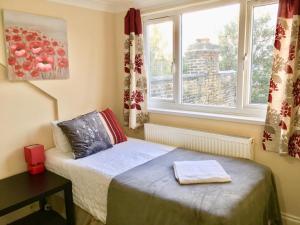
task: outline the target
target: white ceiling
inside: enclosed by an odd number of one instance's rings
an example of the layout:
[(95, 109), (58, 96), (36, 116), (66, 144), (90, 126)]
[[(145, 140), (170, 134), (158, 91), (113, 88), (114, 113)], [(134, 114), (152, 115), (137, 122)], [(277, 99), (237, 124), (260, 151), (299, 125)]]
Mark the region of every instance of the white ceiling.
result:
[(182, 2), (186, 2), (186, 0), (47, 0), (49, 1), (76, 6), (81, 7), (97, 10), (103, 11), (114, 12), (119, 12), (124, 11), (131, 7), (139, 8), (141, 9), (145, 9), (159, 7), (172, 4), (177, 4)]

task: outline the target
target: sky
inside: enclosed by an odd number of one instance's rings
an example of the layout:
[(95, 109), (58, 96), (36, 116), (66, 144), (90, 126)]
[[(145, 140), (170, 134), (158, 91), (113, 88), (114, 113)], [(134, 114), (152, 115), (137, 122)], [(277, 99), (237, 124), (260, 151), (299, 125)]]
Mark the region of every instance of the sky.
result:
[(182, 14), (182, 47), (183, 51), (191, 44), (195, 42), (196, 39), (201, 38), (209, 38), (211, 43), (218, 44), (218, 35), (224, 28), (224, 26), (232, 21), (236, 21), (238, 25), (239, 17), (239, 4), (234, 4), (232, 5), (226, 6), (210, 9), (204, 10), (188, 13)]

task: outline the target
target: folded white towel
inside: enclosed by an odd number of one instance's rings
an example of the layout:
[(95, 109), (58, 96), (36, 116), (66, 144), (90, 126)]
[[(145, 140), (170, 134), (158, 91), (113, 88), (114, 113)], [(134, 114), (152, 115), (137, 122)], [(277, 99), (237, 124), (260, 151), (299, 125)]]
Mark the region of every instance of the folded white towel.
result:
[(230, 182), (231, 178), (226, 172), (220, 164), (215, 160), (205, 160), (203, 161), (175, 161), (173, 164), (175, 176), (177, 180), (178, 180), (180, 184), (188, 184), (203, 183), (226, 182)]

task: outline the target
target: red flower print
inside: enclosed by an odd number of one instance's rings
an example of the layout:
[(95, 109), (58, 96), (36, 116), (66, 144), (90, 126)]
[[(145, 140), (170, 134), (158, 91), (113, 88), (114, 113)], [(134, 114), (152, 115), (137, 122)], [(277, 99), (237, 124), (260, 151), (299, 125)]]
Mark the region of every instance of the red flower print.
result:
[(281, 49), (281, 45), (280, 40), (275, 39), (274, 43), (274, 47), (279, 50)]
[(25, 35), (27, 36), (25, 37), (27, 41), (30, 41), (28, 42), (33, 41), (35, 40), (35, 36), (31, 34), (27, 34), (29, 35)]
[(142, 92), (138, 91), (134, 91), (136, 92), (132, 92), (130, 99), (131, 101), (135, 100), (134, 101), (130, 106), (131, 110), (132, 109), (136, 108), (137, 110), (141, 110), (141, 107), (139, 103), (143, 102), (144, 100), (144, 98)]
[(34, 42), (31, 42), (29, 46), (30, 46), (30, 49), (32, 53), (37, 54), (41, 53), (42, 49), (43, 50), (42, 46), (42, 42), (36, 41), (32, 41)]
[(27, 34), (27, 32), (28, 31), (24, 30), (23, 29), (22, 34)]
[(48, 56), (40, 56), (36, 58), (37, 62), (36, 66), (40, 72), (41, 71), (44, 72), (48, 72), (52, 70), (53, 66), (54, 59), (52, 57)]
[(31, 73), (32, 78), (33, 77), (36, 77), (40, 75), (40, 72), (37, 70), (33, 70)]
[(6, 35), (6, 41), (10, 41), (11, 39), (12, 38), (8, 35)]
[(141, 54), (137, 54), (135, 57), (135, 72), (138, 72), (140, 75), (142, 72), (142, 70), (143, 62)]
[(282, 120), (281, 120), (278, 126), (282, 128), (283, 130), (287, 130), (287, 126), (285, 122)]
[(263, 136), (264, 140), (268, 141), (272, 141), (271, 134), (264, 130)]
[(16, 28), (14, 28), (13, 31), (15, 33), (19, 33), (19, 30)]
[(8, 64), (11, 65), (15, 65), (16, 61), (16, 58), (14, 57), (9, 57), (8, 60)]
[(16, 66), (15, 64), (15, 70), (20, 70), (22, 68), (21, 65), (17, 64)]
[(294, 157), (300, 157), (300, 135), (298, 134), (294, 134), (290, 137), (288, 147), (289, 155), (293, 156)]
[(140, 106), (137, 107), (137, 104), (136, 103), (132, 103), (130, 106), (130, 110), (131, 109), (139, 108), (138, 107), (140, 108)]
[(125, 54), (125, 58), (124, 63), (125, 66), (130, 64), (130, 56), (129, 52)]
[(297, 106), (300, 104), (300, 80), (299, 77), (293, 85), (293, 91), (292, 91), (294, 98), (294, 105)]
[(50, 41), (46, 40), (44, 40), (43, 43), (44, 46), (49, 46), (50, 45)]
[(130, 90), (128, 89), (129, 90), (125, 90), (124, 93), (124, 107), (125, 109), (129, 109), (129, 105), (128, 101), (130, 100)]
[(278, 86), (277, 85), (271, 77), (270, 83), (270, 87), (271, 91), (278, 91)]
[(21, 71), (16, 71), (16, 75), (19, 77), (23, 77), (24, 75), (25, 74)]
[(278, 87), (277, 85), (271, 77), (270, 82), (269, 93), (268, 98), (268, 102), (271, 103), (272, 103), (272, 92), (274, 91), (278, 91)]
[(272, 141), (271, 134), (269, 133), (265, 130), (264, 129), (262, 144), (263, 145), (263, 149), (266, 150), (266, 147), (265, 142), (268, 141)]
[(292, 107), (287, 103), (289, 102), (286, 101), (282, 102), (282, 104), (280, 114), (281, 115), (284, 117), (291, 117), (291, 113)]
[(145, 101), (144, 100), (144, 98), (142, 92), (138, 91), (136, 91), (135, 94), (135, 102), (138, 103)]
[(130, 61), (130, 54), (128, 53), (125, 54), (124, 64), (125, 68), (124, 66), (125, 73), (130, 73), (130, 67), (129, 69)]
[(33, 65), (31, 61), (25, 61), (22, 66), (25, 71), (30, 71), (32, 69)]
[(10, 48), (12, 53), (16, 56), (18, 57), (22, 57), (26, 55), (26, 47), (24, 43), (14, 43), (16, 44), (12, 44)]
[(130, 100), (130, 91), (129, 90), (125, 90), (124, 93), (124, 102), (126, 102)]
[(13, 35), (12, 38), (12, 40), (17, 42), (22, 40), (21, 36), (17, 35)]
[(294, 45), (290, 45), (289, 50), (289, 60), (293, 60), (295, 57), (295, 46)]
[(286, 65), (285, 70), (286, 73), (288, 74), (292, 74), (293, 72), (293, 70), (291, 66), (290, 65)]
[(60, 68), (64, 68), (68, 67), (68, 60), (65, 58), (59, 58), (58, 61), (58, 65)]
[(30, 54), (25, 58), (29, 61), (33, 61), (34, 57)]
[(51, 47), (47, 47), (45, 50), (46, 54), (50, 55), (54, 55), (55, 54), (55, 50)]
[(64, 56), (65, 54), (65, 53), (64, 49), (60, 48), (57, 50), (57, 54), (60, 56)]
[(280, 41), (281, 39), (286, 37), (285, 34), (285, 30), (283, 26), (279, 23), (278, 23), (276, 27), (275, 41), (274, 46), (277, 50), (280, 50), (281, 49), (281, 45)]
[(56, 47), (57, 45), (58, 47), (58, 42), (56, 41), (54, 41), (53, 40), (52, 45)]

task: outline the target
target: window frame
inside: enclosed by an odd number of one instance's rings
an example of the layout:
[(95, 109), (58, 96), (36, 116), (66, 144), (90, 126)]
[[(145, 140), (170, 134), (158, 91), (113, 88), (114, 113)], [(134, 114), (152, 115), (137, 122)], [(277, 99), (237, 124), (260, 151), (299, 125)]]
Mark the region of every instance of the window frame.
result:
[[(184, 7), (145, 14), (142, 15), (145, 36), (144, 40), (146, 64), (146, 71), (149, 75), (149, 59), (148, 54), (149, 52), (147, 44), (148, 40), (147, 31), (147, 25), (160, 22), (166, 20), (173, 20), (174, 27), (173, 34), (173, 42), (174, 48), (173, 52), (174, 56), (173, 62), (174, 61), (176, 70), (173, 77), (173, 101), (166, 101), (159, 99), (153, 99), (150, 94), (151, 82), (148, 82), (148, 111), (153, 112), (181, 115), (192, 115), (198, 117), (204, 116), (205, 118), (209, 117), (222, 119), (227, 118), (231, 118), (243, 121), (248, 121), (250, 120), (261, 124), (264, 121), (266, 113), (266, 105), (258, 104), (250, 104), (250, 83), (249, 57), (251, 62), (251, 53), (251, 46), (248, 41), (252, 39), (251, 27), (252, 29), (252, 18), (254, 5), (265, 5), (279, 2), (276, 0), (218, 0), (216, 1), (208, 1), (190, 5)], [(236, 107), (190, 104), (182, 103), (182, 75), (181, 71), (182, 65), (181, 51), (182, 53), (181, 20), (181, 14), (186, 13), (230, 5), (233, 4), (240, 4), (239, 26), (238, 53), (237, 89)]]
[[(257, 0), (255, 1), (249, 1), (247, 5), (247, 33), (246, 40), (245, 38), (247, 44), (246, 49), (246, 56), (245, 65), (246, 80), (244, 84), (245, 95), (244, 96), (245, 108), (255, 108), (259, 109), (266, 110), (267, 106), (267, 104), (254, 103), (251, 103), (251, 76), (252, 54), (252, 46), (253, 24), (254, 8), (256, 7), (269, 5), (278, 3), (278, 0)], [(275, 35), (275, 29), (274, 31), (274, 37)]]
[[(173, 23), (173, 63), (176, 67), (175, 59), (176, 61), (176, 51), (175, 28), (176, 30), (175, 17), (173, 16), (164, 16), (158, 18), (150, 19), (144, 22), (143, 24), (145, 29), (144, 30), (144, 36), (145, 56), (146, 66), (145, 68), (147, 72), (149, 75), (150, 59), (149, 55), (150, 53), (147, 43), (148, 41), (148, 33), (147, 26), (151, 24), (155, 24), (170, 21), (174, 22)], [(149, 103), (150, 98), (152, 102), (156, 102), (175, 103), (176, 101), (176, 91), (178, 87), (176, 87), (176, 73), (175, 75), (173, 71), (173, 99), (153, 98), (151, 98), (151, 91), (150, 93), (151, 88), (151, 80), (148, 75), (148, 79), (150, 82), (147, 83), (148, 94), (147, 98)]]

